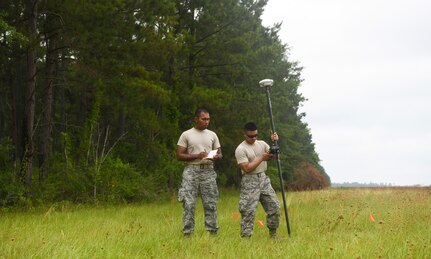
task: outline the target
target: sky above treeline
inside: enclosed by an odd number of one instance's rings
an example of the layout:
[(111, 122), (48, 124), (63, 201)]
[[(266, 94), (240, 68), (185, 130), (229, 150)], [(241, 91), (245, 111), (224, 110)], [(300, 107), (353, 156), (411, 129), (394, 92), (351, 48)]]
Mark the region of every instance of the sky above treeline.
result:
[(334, 183), (350, 182), (369, 183), (383, 183), (397, 185), (431, 185), (431, 1), (423, 0), (365, 0), (361, 1), (343, 0), (320, 1), (316, 0), (269, 0), (263, 16), (263, 23), (266, 27), (282, 21), (280, 37), (290, 47), (289, 60), (298, 62), (304, 69), (302, 75), (303, 82), (299, 90), (307, 99), (301, 111), (307, 114), (304, 120), (309, 125), (322, 165)]

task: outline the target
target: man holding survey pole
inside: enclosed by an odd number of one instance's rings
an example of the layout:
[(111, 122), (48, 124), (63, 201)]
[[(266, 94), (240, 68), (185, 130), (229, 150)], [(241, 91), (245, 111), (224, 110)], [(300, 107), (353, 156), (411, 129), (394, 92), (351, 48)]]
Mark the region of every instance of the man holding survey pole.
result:
[(186, 165), (183, 174), (182, 184), (179, 190), (178, 196), (178, 200), (183, 203), (183, 232), (186, 237), (190, 236), (194, 232), (195, 218), (194, 219), (197, 195), (200, 191), (204, 209), (205, 225), (206, 230), (212, 235), (216, 235), (219, 228), (217, 224), (217, 203), (219, 194), (216, 179), (216, 173), (214, 169), (214, 161), (222, 158), (219, 140), (215, 132), (207, 129), (210, 121), (210, 117), (209, 112), (205, 109), (197, 109), (194, 116), (195, 126), (192, 128), (182, 133), (177, 144), (176, 157), (178, 161), (185, 161)]
[[(257, 206), (260, 201), (267, 215), (266, 221), (269, 232), (271, 238), (276, 238), (276, 232), (279, 225), (280, 207), (276, 194), (271, 184), (270, 179), (265, 173), (267, 169), (267, 161), (275, 157), (269, 145), (265, 142), (257, 139), (258, 135), (256, 123), (250, 122), (245, 124), (244, 129), (244, 141), (236, 148), (235, 153), (236, 159), (241, 169), (242, 175), (240, 193), (239, 209), (242, 217), (241, 222), (241, 237), (248, 238), (252, 235)], [(278, 141), (278, 135), (274, 131), (271, 136), (272, 141)]]

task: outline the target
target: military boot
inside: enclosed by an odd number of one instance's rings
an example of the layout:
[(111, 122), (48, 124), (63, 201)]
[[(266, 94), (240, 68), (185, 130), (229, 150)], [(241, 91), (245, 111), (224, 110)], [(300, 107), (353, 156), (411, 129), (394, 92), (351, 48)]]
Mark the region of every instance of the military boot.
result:
[(276, 231), (278, 230), (274, 229), (269, 229), (269, 232), (270, 238), (277, 238), (277, 234)]

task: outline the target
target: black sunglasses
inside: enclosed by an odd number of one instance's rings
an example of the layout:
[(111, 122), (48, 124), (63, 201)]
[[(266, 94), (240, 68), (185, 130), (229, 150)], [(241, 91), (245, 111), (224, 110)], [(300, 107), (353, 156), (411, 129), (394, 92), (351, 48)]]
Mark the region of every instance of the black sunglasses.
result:
[(251, 139), (253, 138), (257, 138), (258, 134), (252, 135), (248, 135), (246, 134), (247, 137)]

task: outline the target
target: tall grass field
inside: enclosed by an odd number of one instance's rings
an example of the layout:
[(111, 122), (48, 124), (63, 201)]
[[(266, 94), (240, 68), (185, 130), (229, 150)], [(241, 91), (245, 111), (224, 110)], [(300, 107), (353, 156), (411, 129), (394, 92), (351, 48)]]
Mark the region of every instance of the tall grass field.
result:
[[(217, 236), (210, 236), (204, 229), (202, 202), (197, 203), (195, 234), (189, 238), (184, 238), (181, 232), (182, 207), (173, 196), (171, 201), (149, 204), (140, 204), (109, 206), (76, 205), (68, 203), (61, 203), (45, 208), (40, 208), (24, 212), (0, 211), (0, 258), (254, 258), (431, 258), (431, 188), (351, 189), (347, 188), (305, 192), (290, 192), (286, 194), (292, 236), (288, 237), (283, 208), (277, 239), (270, 239), (267, 228), (256, 223), (260, 220), (265, 224), (265, 213), (259, 204), (253, 236), (249, 239), (242, 239), (239, 234), (241, 220), (234, 215), (238, 212), (239, 191), (220, 190), (218, 214), (220, 230)], [(282, 197), (278, 197), (282, 205)]]

